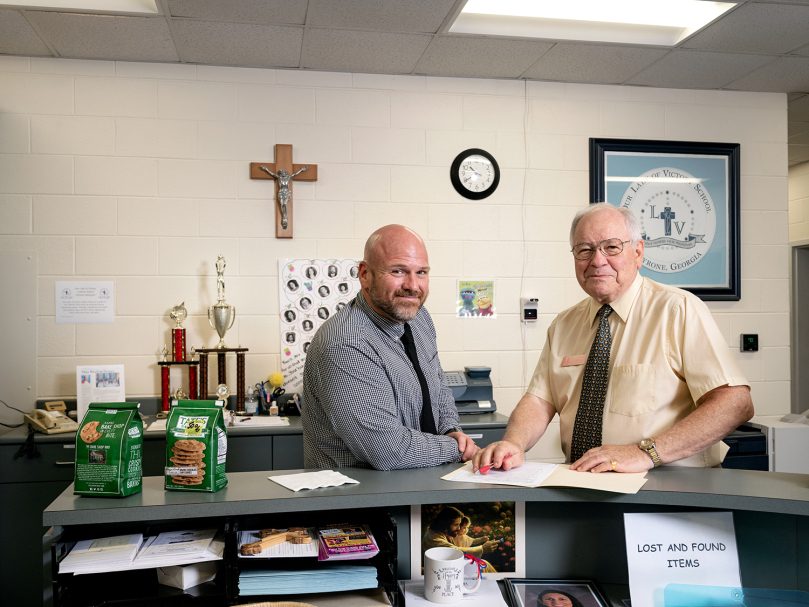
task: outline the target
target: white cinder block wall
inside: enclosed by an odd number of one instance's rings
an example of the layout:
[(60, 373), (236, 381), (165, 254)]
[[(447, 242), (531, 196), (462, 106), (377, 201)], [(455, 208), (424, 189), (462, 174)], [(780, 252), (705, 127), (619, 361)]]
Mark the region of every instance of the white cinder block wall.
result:
[(789, 242), (794, 243), (809, 244), (809, 162), (789, 168)]
[[(256, 381), (279, 367), (277, 259), (288, 257), (359, 257), (366, 236), (379, 225), (397, 221), (413, 227), (427, 239), (433, 270), (429, 307), (437, 323), (443, 368), (491, 365), (499, 410), (507, 415), (526, 387), (553, 315), (583, 297), (575, 280), (567, 239), (570, 216), (588, 202), (588, 137), (602, 137), (741, 142), (742, 301), (710, 304), (729, 345), (751, 381), (759, 414), (789, 412), (787, 127), (785, 95), (317, 72), (0, 57), (0, 251), (35, 251), (38, 265), (36, 398), (75, 396), (75, 365), (125, 363), (128, 398), (159, 395), (158, 351), (169, 339), (168, 308), (184, 300), (189, 310), (188, 344), (215, 345), (205, 314), (216, 298), (214, 261), (219, 253), (226, 257), (227, 300), (238, 308), (231, 339), (248, 348), (247, 381)], [(274, 143), (292, 143), (295, 163), (318, 163), (318, 182), (295, 184), (295, 239), (275, 240), (271, 182), (248, 179), (249, 161), (272, 161)], [(56, 280), (113, 280), (117, 314), (114, 324), (56, 325), (53, 289)], [(468, 147), (483, 147), (495, 155), (503, 169), (500, 187), (493, 196), (481, 202), (464, 201), (451, 187), (447, 170), (455, 154)], [(497, 320), (458, 319), (453, 316), (457, 279), (495, 279)], [(540, 322), (526, 328), (517, 320), (520, 294), (540, 298)], [(759, 332), (762, 348), (757, 354), (738, 353), (740, 332)], [(553, 431), (534, 453), (551, 457), (559, 453)]]

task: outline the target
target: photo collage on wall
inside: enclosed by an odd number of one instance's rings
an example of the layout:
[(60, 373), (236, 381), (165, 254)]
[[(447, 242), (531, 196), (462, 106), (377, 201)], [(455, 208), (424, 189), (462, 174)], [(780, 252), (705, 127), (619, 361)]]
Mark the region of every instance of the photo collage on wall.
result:
[(350, 302), (359, 290), (358, 261), (349, 259), (288, 259), (279, 261), (279, 317), (281, 369), (285, 379), (284, 385), (288, 392), (300, 392), (302, 388), (303, 370), (306, 352), (316, 331), (324, 322)]

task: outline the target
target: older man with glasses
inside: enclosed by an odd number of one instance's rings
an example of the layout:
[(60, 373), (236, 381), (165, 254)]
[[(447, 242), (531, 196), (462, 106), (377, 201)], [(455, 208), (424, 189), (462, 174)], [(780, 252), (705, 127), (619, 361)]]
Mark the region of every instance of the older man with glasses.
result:
[(631, 211), (602, 203), (588, 206), (574, 217), (569, 235), (577, 280), (589, 297), (555, 317), (548, 330), (546, 343), (527, 391), (511, 415), (504, 438), (479, 451), (473, 459), (475, 469), (512, 468), (523, 464), (525, 452), (539, 440), (556, 414), (560, 417), (561, 448), (573, 470), (596, 472), (639, 472), (665, 464), (701, 467), (719, 466), (728, 448), (720, 440), (754, 414), (749, 385), (735, 363), (728, 344), (720, 332), (706, 305), (696, 296), (678, 288), (660, 284), (640, 275), (644, 249), (639, 223)]

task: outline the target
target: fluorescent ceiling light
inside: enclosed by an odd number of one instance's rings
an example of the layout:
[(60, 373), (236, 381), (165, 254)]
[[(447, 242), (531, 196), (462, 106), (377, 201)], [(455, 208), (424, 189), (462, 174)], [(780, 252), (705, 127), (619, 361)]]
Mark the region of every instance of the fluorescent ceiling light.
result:
[(136, 13), (159, 14), (156, 0), (21, 0), (17, 2), (0, 3), (0, 6), (7, 6), (19, 8), (35, 8), (52, 9), (66, 11), (90, 11), (108, 13)]
[(593, 41), (673, 46), (711, 22), (736, 5), (735, 3), (698, 0), (468, 0), (458, 17), (449, 29), (450, 33), (464, 33), (501, 36)]

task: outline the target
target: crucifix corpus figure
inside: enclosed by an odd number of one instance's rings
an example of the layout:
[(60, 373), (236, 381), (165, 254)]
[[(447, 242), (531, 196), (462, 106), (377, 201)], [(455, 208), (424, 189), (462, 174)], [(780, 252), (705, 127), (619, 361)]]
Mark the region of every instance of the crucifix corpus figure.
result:
[(289, 185), (290, 181), (295, 177), (309, 168), (305, 165), (290, 175), (285, 169), (280, 169), (277, 174), (273, 172), (265, 166), (261, 165), (260, 169), (277, 180), (279, 185), (278, 192), (278, 203), (280, 207), (281, 217), (281, 225), (284, 230), (288, 229), (288, 206), (291, 196)]
[(273, 179), (276, 183), (276, 238), (291, 238), (293, 234), (293, 200), (292, 191), (293, 181), (317, 181), (317, 165), (310, 164), (304, 165), (292, 163), (292, 145), (286, 144), (275, 144), (275, 163), (250, 163), (250, 179)]

